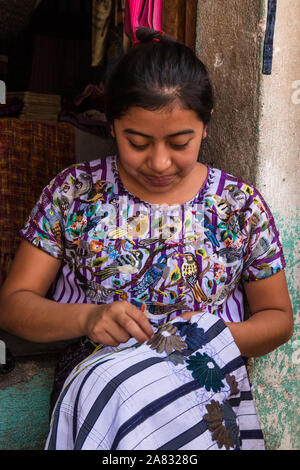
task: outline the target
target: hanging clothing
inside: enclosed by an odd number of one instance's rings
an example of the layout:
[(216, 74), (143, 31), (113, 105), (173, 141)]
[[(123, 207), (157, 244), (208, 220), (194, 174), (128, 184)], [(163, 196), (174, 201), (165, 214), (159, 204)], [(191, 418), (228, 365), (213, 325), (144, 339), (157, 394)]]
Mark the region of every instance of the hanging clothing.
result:
[(124, 26), (126, 35), (129, 37), (134, 45), (137, 41), (135, 33), (137, 27), (142, 26), (152, 28), (156, 30), (162, 30), (162, 14), (163, 0), (127, 0), (125, 8), (125, 22)]
[(101, 63), (105, 55), (107, 38), (111, 16), (113, 4), (113, 0), (93, 0), (92, 9), (92, 66), (99, 66)]
[[(92, 66), (95, 67), (102, 65), (108, 48), (110, 25), (113, 25), (117, 30), (120, 25), (123, 29), (125, 10), (125, 0), (93, 0), (92, 7)], [(124, 51), (127, 50), (127, 41), (124, 37), (123, 44)]]

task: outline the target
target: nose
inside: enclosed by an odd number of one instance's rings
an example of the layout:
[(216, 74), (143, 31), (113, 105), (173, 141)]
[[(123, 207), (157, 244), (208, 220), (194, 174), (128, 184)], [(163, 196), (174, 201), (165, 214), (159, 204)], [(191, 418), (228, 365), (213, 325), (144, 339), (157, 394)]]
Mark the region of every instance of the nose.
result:
[(171, 157), (168, 150), (164, 144), (157, 144), (152, 146), (150, 152), (148, 156), (147, 163), (150, 170), (154, 173), (158, 175), (163, 174), (170, 168), (172, 164)]

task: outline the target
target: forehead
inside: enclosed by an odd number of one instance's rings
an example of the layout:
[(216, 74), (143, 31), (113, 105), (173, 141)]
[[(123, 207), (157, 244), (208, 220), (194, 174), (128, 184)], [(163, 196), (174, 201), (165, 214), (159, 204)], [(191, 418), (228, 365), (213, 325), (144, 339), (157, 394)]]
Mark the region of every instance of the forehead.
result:
[(190, 129), (196, 132), (202, 132), (203, 128), (203, 122), (198, 117), (195, 111), (185, 109), (179, 106), (175, 106), (172, 108), (168, 107), (152, 111), (137, 107), (132, 107), (120, 118), (115, 121), (115, 123), (120, 130), (131, 129), (141, 132), (147, 135), (155, 135), (159, 136), (164, 135), (171, 135), (179, 132), (185, 129)]

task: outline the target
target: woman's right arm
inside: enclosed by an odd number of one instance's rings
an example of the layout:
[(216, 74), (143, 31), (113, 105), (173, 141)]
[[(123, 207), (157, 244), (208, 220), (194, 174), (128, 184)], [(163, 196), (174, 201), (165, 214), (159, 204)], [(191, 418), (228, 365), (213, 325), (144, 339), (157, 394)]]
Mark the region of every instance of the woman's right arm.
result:
[(147, 319), (136, 307), (127, 302), (115, 302), (105, 305), (85, 304), (69, 304), (59, 303), (45, 298), (46, 293), (54, 280), (60, 268), (61, 262), (23, 239), (21, 243), (9, 273), (0, 291), (0, 328), (28, 340), (38, 342), (49, 342), (77, 338), (81, 336), (88, 336), (96, 342), (115, 346), (122, 342), (126, 342), (132, 335), (141, 343), (148, 340), (152, 335), (152, 329)]

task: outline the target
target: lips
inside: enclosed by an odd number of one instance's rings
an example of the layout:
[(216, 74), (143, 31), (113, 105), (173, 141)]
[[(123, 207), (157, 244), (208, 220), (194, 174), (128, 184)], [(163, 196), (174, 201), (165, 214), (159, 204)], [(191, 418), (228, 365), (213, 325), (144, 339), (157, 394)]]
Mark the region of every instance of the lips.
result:
[(173, 181), (174, 177), (174, 175), (164, 176), (165, 177), (160, 176), (156, 176), (144, 175), (147, 181), (154, 185), (165, 185), (169, 184)]

